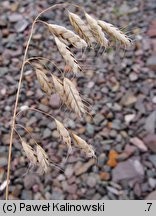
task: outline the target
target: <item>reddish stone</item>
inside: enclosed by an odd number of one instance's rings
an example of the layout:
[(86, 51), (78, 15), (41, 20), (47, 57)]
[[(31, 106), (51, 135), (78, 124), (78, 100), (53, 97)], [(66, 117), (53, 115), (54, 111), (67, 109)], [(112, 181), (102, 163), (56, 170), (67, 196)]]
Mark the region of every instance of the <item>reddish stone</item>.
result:
[(147, 32), (147, 35), (151, 37), (156, 37), (156, 20), (153, 20), (150, 24), (149, 28)]

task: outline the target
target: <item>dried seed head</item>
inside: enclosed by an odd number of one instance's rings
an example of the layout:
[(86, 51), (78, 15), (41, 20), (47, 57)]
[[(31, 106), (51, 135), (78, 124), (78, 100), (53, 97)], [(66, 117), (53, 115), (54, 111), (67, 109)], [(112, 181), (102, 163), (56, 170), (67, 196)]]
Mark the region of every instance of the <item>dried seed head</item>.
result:
[(89, 27), (90, 25), (90, 29), (97, 42), (102, 46), (104, 46), (106, 49), (108, 46), (108, 42), (107, 38), (106, 38), (104, 33), (103, 33), (102, 29), (98, 24), (97, 20), (96, 20), (88, 14), (86, 12), (85, 15), (86, 17)]
[(68, 46), (67, 46), (56, 37), (55, 36), (55, 41), (57, 46), (60, 53), (64, 59), (67, 65), (71, 66), (73, 73), (75, 74), (80, 70), (81, 72), (81, 68), (78, 63), (74, 57), (74, 56), (71, 52)]
[(67, 45), (70, 43), (71, 44), (77, 48), (80, 48), (87, 47), (87, 46), (86, 42), (73, 32), (69, 30), (64, 27), (57, 25), (53, 24), (49, 24), (48, 26), (50, 31), (56, 36), (64, 43)]
[(54, 75), (52, 75), (53, 84), (56, 92), (57, 92), (63, 101), (64, 101), (64, 89), (62, 81), (57, 77)]
[(37, 78), (40, 84), (43, 91), (48, 95), (50, 95), (52, 91), (52, 85), (45, 73), (39, 69), (36, 69), (36, 72)]
[(122, 44), (127, 47), (129, 47), (131, 44), (131, 39), (127, 37), (124, 33), (117, 28), (111, 24), (104, 21), (98, 20), (98, 23), (101, 28), (108, 34), (112, 37), (119, 41)]
[(64, 79), (63, 83), (64, 87), (64, 90), (66, 98), (65, 102), (66, 106), (73, 110), (80, 118), (83, 112), (84, 114), (86, 111), (83, 103), (78, 91), (77, 90), (75, 86), (69, 79), (65, 78)]
[(57, 128), (58, 131), (64, 143), (67, 144), (69, 151), (70, 153), (72, 150), (71, 143), (71, 139), (68, 131), (64, 126), (62, 123), (55, 119), (56, 124)]
[(74, 28), (75, 30), (81, 38), (85, 40), (89, 46), (92, 46), (92, 43), (94, 40), (93, 36), (89, 28), (83, 20), (77, 15), (73, 13), (69, 12), (69, 17), (71, 24)]
[(93, 147), (91, 145), (87, 144), (87, 142), (80, 137), (73, 133), (72, 132), (72, 136), (74, 140), (78, 147), (82, 149), (86, 154), (87, 156), (91, 157), (95, 157), (95, 153)]
[(39, 163), (39, 167), (43, 173), (44, 172), (47, 173), (48, 171), (49, 165), (50, 165), (47, 154), (46, 153), (42, 147), (38, 145), (37, 144), (36, 155), (37, 153), (37, 158)]
[(26, 155), (29, 160), (30, 160), (31, 164), (36, 165), (37, 163), (37, 159), (34, 149), (24, 141), (22, 139), (22, 145)]

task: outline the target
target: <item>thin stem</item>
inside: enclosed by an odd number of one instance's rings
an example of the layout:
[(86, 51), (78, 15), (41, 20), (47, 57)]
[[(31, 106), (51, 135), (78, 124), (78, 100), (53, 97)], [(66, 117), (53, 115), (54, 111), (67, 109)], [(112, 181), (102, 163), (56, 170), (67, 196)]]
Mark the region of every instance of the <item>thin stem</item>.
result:
[(48, 23), (42, 20), (37, 20), (36, 23), (42, 23), (46, 25), (46, 26), (50, 25)]
[(20, 90), (22, 82), (23, 75), (24, 71), (24, 67), (26, 59), (27, 53), (29, 46), (32, 36), (35, 22), (35, 20), (32, 25), (31, 31), (26, 47), (24, 56), (22, 65), (21, 70), (18, 86), (18, 90), (17, 91), (15, 104), (14, 109), (11, 128), (10, 140), (9, 151), (8, 160), (7, 177), (6, 194), (6, 200), (8, 200), (9, 183), (10, 177), (10, 167), (11, 163), (12, 149), (13, 139), (15, 123), (17, 109), (19, 98)]
[(31, 64), (29, 61), (36, 59), (41, 59), (46, 60), (56, 67), (61, 73), (62, 75), (63, 73), (63, 71), (58, 67), (56, 63), (55, 63), (51, 60), (47, 58), (39, 56), (34, 57), (28, 58), (26, 62), (30, 63)]
[(37, 146), (38, 145), (39, 145), (33, 137), (30, 131), (22, 125), (20, 124), (19, 124), (14, 125), (22, 128), (31, 136), (31, 137)]
[(22, 138), (16, 129), (15, 127), (14, 130), (16, 132), (22, 142)]
[[(20, 124), (19, 124), (14, 125), (22, 128), (31, 136), (31, 137), (37, 146), (40, 146), (33, 137), (30, 131), (24, 127), (24, 126)], [(52, 161), (53, 160), (48, 159), (48, 160), (51, 164), (52, 165), (58, 168), (62, 171), (64, 172), (64, 170), (57, 165), (57, 164)], [(16, 129), (14, 128), (15, 131), (18, 135), (22, 142), (22, 138)]]
[(45, 115), (53, 119), (54, 120), (56, 119), (51, 115), (45, 112), (38, 109), (32, 108), (27, 108), (26, 110), (22, 110), (17, 113), (16, 116), (16, 117), (20, 114), (25, 111), (30, 110), (36, 111)]
[(63, 6), (64, 8), (67, 4), (65, 3), (63, 4), (57, 4), (50, 7), (44, 10), (38, 14), (38, 15), (33, 22), (32, 25), (30, 34), (26, 47), (23, 59), (23, 61), (21, 69), (20, 76), (18, 84), (18, 88), (17, 91), (15, 104), (13, 114), (11, 128), (10, 139), (9, 150), (8, 159), (7, 176), (6, 194), (5, 195), (6, 200), (8, 200), (9, 185), (10, 179), (10, 169), (11, 163), (12, 149), (13, 139), (15, 123), (17, 110), (18, 105), (19, 97), (22, 81), (24, 70), (24, 68), (26, 60), (27, 54), (31, 39), (33, 34), (34, 26), (38, 18), (45, 12), (53, 8)]

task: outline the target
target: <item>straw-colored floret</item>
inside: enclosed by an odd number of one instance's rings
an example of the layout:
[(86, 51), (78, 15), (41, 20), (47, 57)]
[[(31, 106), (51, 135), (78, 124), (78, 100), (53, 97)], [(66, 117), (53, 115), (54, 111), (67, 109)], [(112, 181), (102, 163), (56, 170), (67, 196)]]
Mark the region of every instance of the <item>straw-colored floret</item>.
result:
[(84, 151), (88, 157), (95, 157), (95, 153), (93, 147), (90, 145), (84, 140), (80, 137), (73, 133), (71, 133), (74, 140), (78, 147)]
[(47, 154), (46, 153), (42, 147), (38, 145), (37, 146), (36, 152), (39, 165), (40, 170), (43, 172), (47, 173), (48, 171), (49, 165), (50, 165)]
[(77, 48), (80, 48), (87, 47), (87, 43), (72, 31), (62, 26), (57, 25), (53, 24), (49, 24), (48, 26), (50, 31), (51, 32), (56, 36), (64, 43), (67, 45), (70, 43), (71, 44)]
[(131, 44), (131, 39), (116, 27), (113, 25), (104, 21), (100, 20), (98, 20), (98, 23), (101, 28), (108, 34), (112, 37), (119, 41), (122, 44), (126, 47), (129, 47)]
[(66, 103), (66, 106), (73, 110), (79, 117), (83, 116), (81, 115), (86, 112), (84, 105), (78, 91), (77, 90), (75, 86), (69, 79), (65, 78), (64, 79), (63, 83), (64, 87), (64, 90), (66, 98), (65, 105)]
[(61, 122), (55, 119), (56, 124), (57, 128), (58, 131), (63, 141), (67, 146), (69, 150), (70, 153), (72, 150), (71, 144), (71, 140), (70, 135), (68, 131)]
[(106, 38), (104, 33), (103, 33), (102, 29), (98, 24), (97, 20), (92, 17), (87, 13), (85, 13), (86, 18), (89, 26), (90, 26), (90, 29), (97, 42), (102, 46), (104, 46), (106, 49), (108, 46), (108, 42), (107, 38)]
[(30, 160), (31, 164), (36, 165), (37, 163), (37, 159), (34, 149), (23, 140), (22, 141), (22, 145), (26, 155), (29, 160)]
[(69, 12), (69, 17), (71, 24), (74, 28), (74, 29), (79, 35), (82, 39), (84, 39), (89, 46), (92, 46), (92, 43), (94, 40), (93, 36), (87, 24), (77, 15), (73, 13)]
[(57, 46), (60, 53), (64, 59), (67, 65), (68, 65), (72, 68), (72, 72), (75, 74), (80, 70), (81, 72), (81, 68), (78, 63), (74, 57), (74, 56), (71, 52), (68, 46), (67, 46), (56, 37), (55, 36), (55, 41)]
[(47, 95), (51, 95), (52, 89), (52, 84), (47, 76), (44, 72), (39, 69), (36, 69), (36, 73), (38, 81), (40, 84), (42, 89)]
[(62, 81), (57, 77), (54, 75), (52, 75), (53, 84), (56, 92), (61, 98), (64, 102), (64, 89)]

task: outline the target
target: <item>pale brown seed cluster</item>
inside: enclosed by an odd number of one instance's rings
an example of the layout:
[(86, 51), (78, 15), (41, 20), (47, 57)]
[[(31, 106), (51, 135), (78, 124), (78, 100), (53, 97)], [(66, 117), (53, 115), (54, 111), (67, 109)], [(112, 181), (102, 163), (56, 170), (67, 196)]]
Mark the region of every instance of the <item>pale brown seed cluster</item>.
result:
[(75, 30), (80, 36), (82, 38), (86, 41), (89, 46), (91, 46), (91, 45), (94, 40), (93, 36), (88, 26), (79, 16), (73, 13), (69, 12), (69, 17), (71, 24), (74, 28)]
[(106, 49), (108, 46), (108, 41), (106, 37), (105, 36), (104, 31), (103, 33), (102, 29), (98, 24), (97, 20), (96, 20), (88, 14), (86, 12), (85, 14), (86, 18), (91, 31), (96, 40), (100, 45), (105, 47)]
[(72, 72), (75, 74), (79, 71), (81, 71), (81, 68), (78, 63), (74, 56), (71, 52), (68, 46), (67, 46), (56, 37), (55, 36), (55, 41), (57, 46), (60, 53), (64, 59), (67, 65), (68, 65), (72, 68)]
[(45, 74), (43, 70), (37, 69), (36, 70), (36, 74), (38, 81), (40, 84), (42, 89), (47, 95), (51, 95), (52, 89), (52, 84), (49, 80), (49, 79), (46, 74)]
[(44, 150), (41, 146), (37, 145), (35, 150), (28, 144), (23, 140), (22, 139), (22, 143), (23, 149), (26, 155), (30, 162), (33, 166), (39, 167), (40, 172), (46, 172), (44, 173), (48, 172), (49, 165), (50, 165), (47, 154), (46, 154)]
[[(90, 15), (84, 11), (85, 20), (76, 14), (68, 11), (69, 20), (74, 29), (77, 34), (70, 30), (60, 25), (45, 23), (51, 33), (53, 37), (58, 50), (65, 62), (67, 68), (75, 75), (81, 70), (81, 66), (77, 61), (71, 50), (69, 48), (69, 44), (79, 49), (85, 48), (88, 46), (94, 48), (95, 43), (107, 49), (109, 42), (106, 36), (110, 36), (119, 41), (123, 45), (127, 47), (131, 45), (131, 40), (122, 32), (117, 28), (111, 24), (101, 20), (94, 18)], [(79, 93), (75, 86), (74, 82), (67, 78), (63, 72), (59, 69), (64, 76), (60, 78), (56, 76), (50, 71), (45, 67), (46, 61), (44, 57), (43, 60), (37, 61), (27, 61), (35, 68), (37, 79), (42, 89), (47, 95), (51, 95), (53, 88), (61, 99), (63, 103), (79, 117), (82, 117), (83, 114), (87, 113), (86, 105), (84, 105)], [(61, 139), (67, 146), (69, 154), (72, 152), (72, 142), (89, 157), (95, 157), (95, 152), (93, 146), (88, 144), (87, 142), (77, 135), (64, 127), (63, 123), (52, 117), (55, 122)], [(48, 158), (47, 154), (43, 148), (35, 142), (36, 148), (32, 148), (29, 144), (22, 140), (23, 149), (25, 153), (31, 164), (38, 167), (42, 173), (47, 173), (51, 162)], [(44, 23), (46, 22), (40, 21)]]
[(86, 42), (73, 32), (65, 28), (65, 27), (53, 24), (49, 24), (48, 26), (50, 31), (64, 43), (67, 45), (71, 44), (75, 47), (79, 49), (80, 48), (87, 47), (87, 46)]
[(98, 20), (98, 23), (101, 28), (109, 35), (117, 40), (126, 47), (129, 47), (131, 44), (131, 39), (126, 36), (128, 35), (126, 35), (121, 31), (117, 28), (111, 24), (101, 20)]
[(80, 96), (79, 93), (74, 85), (69, 79), (66, 78), (65, 77), (63, 82), (66, 101), (65, 102), (66, 106), (73, 110), (74, 110), (77, 115), (77, 116), (81, 117), (83, 113), (87, 112), (86, 111), (84, 105)]

